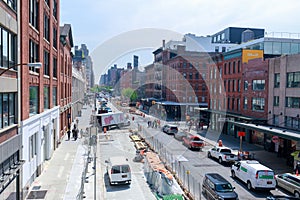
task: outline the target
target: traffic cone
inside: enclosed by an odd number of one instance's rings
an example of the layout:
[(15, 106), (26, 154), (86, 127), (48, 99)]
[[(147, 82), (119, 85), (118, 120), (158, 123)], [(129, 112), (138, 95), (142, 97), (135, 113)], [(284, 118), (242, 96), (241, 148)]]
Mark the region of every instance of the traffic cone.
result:
[(299, 175), (298, 168), (296, 171), (296, 176), (298, 176)]

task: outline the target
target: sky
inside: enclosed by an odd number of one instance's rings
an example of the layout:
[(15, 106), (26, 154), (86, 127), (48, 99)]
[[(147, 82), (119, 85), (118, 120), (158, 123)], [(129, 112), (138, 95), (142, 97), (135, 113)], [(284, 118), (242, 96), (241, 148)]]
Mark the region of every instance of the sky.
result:
[(187, 33), (191, 33), (201, 36), (211, 35), (220, 31), (228, 27), (239, 27), (264, 28), (267, 33), (278, 32), (299, 33), (300, 38), (299, 12), (300, 4), (299, 0), (231, 0), (118, 0), (60, 0), (60, 25), (71, 23), (74, 45), (86, 44), (89, 49), (92, 58), (96, 81), (98, 81), (100, 75), (106, 72), (108, 68), (114, 64), (118, 64), (119, 67), (124, 67), (127, 62), (132, 62), (132, 54), (139, 55), (139, 65), (144, 66), (154, 61), (152, 51), (162, 46), (162, 40), (181, 40), (183, 35)]

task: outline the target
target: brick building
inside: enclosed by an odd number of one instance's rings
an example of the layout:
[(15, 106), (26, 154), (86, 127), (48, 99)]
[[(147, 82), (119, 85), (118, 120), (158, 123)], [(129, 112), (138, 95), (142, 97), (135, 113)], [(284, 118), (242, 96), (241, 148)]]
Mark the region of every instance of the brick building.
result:
[(59, 0), (48, 1), (28, 0), (23, 0), (19, 2), (20, 4), (20, 52), (20, 63), (36, 62), (40, 62), (44, 65), (39, 69), (29, 68), (21, 68), (21, 110), (21, 119), (20, 130), (22, 134), (23, 155), (22, 159), (26, 162), (23, 166), (22, 186), (26, 195), (29, 187), (36, 177), (42, 172), (44, 165), (44, 161), (50, 159), (55, 148), (59, 140), (59, 134), (60, 130), (59, 121), (60, 109), (59, 111), (60, 97), (59, 89), (60, 81), (60, 67), (59, 43), (60, 39), (59, 30)]
[(71, 50), (74, 45), (73, 44), (73, 39), (71, 26), (70, 24), (66, 24), (60, 27), (60, 46), (59, 50), (60, 64), (60, 81), (59, 94), (60, 114), (60, 121), (59, 138), (57, 139), (61, 140), (73, 120), (71, 113), (72, 99), (72, 59)]

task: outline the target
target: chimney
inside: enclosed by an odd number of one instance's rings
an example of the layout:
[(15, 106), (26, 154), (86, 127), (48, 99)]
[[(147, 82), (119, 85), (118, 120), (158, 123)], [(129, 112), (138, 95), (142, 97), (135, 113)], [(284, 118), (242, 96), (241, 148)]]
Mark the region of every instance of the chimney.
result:
[(164, 50), (165, 48), (165, 40), (162, 40), (162, 44)]

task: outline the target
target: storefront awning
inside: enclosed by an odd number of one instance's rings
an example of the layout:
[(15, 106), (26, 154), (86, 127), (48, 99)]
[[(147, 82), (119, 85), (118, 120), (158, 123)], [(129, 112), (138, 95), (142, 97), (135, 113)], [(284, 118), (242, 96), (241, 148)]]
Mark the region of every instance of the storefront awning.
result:
[(233, 117), (238, 118), (245, 120), (251, 121), (255, 120), (259, 120), (257, 118), (253, 118), (244, 116), (238, 114), (227, 112), (215, 110), (209, 110), (211, 109), (207, 110), (207, 112), (218, 114), (225, 115), (229, 117)]
[(231, 122), (231, 123), (240, 127), (246, 128), (264, 133), (273, 134), (271, 135), (276, 135), (283, 138), (292, 140), (296, 141), (300, 141), (300, 132), (296, 131), (288, 130), (283, 128), (273, 127), (269, 126), (252, 124), (237, 122)]

